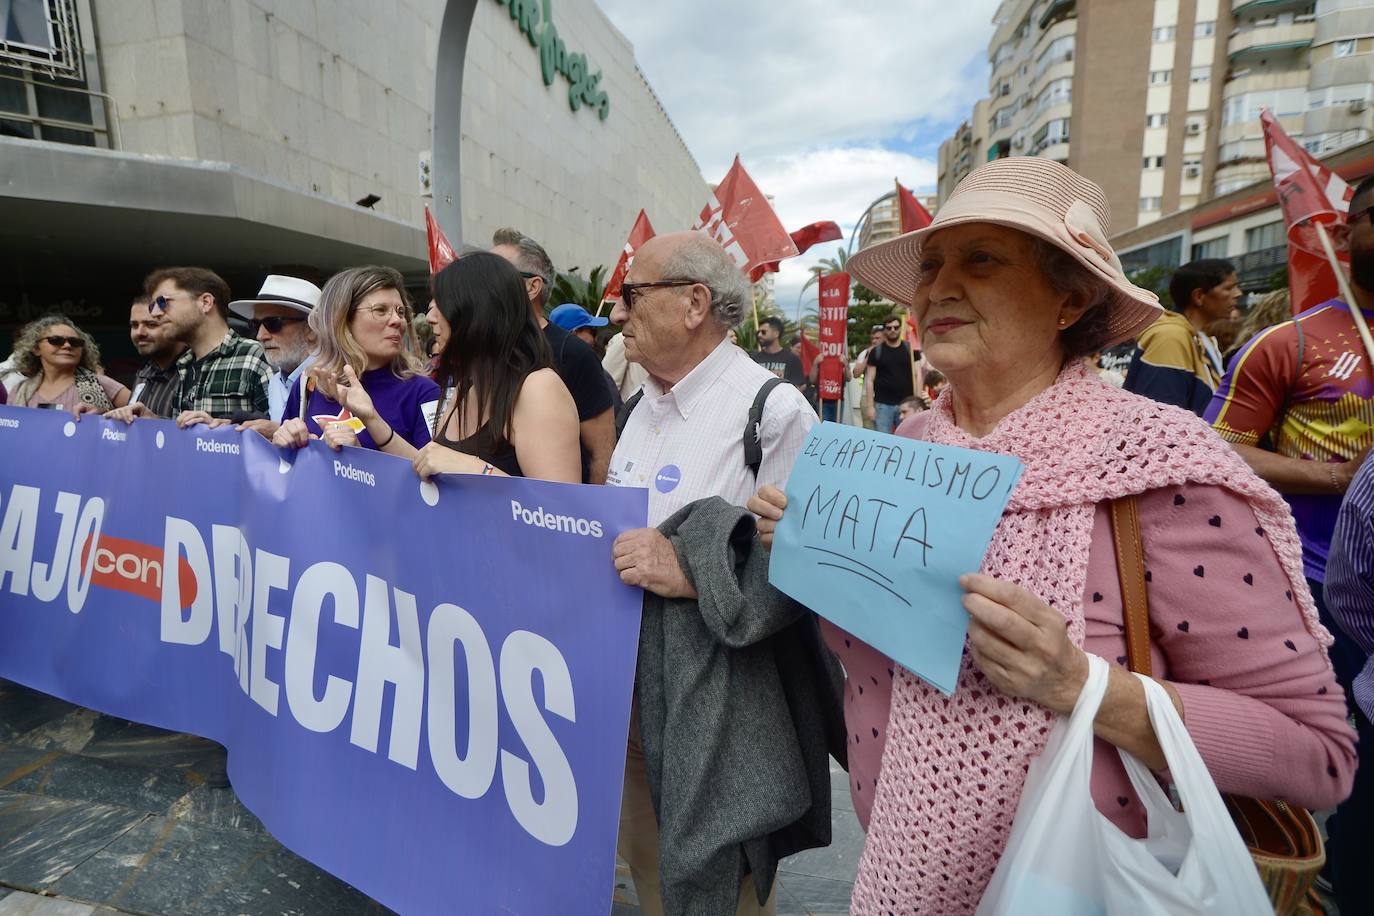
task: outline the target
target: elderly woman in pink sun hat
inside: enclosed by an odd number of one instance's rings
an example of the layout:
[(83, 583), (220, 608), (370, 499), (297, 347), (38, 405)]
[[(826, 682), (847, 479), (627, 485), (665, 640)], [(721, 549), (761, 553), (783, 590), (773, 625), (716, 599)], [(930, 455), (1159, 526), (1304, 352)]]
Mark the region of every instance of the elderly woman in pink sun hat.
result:
[[(956, 693), (947, 698), (859, 640), (826, 623), (827, 641), (845, 664), (851, 793), (867, 834), (852, 903), (854, 913), (970, 913), (976, 908), (1004, 848), (1031, 760), (1042, 751), (1055, 715), (1070, 714), (1087, 675), (1089, 652), (1116, 663), (1095, 726), (1097, 741), (1092, 790), (1098, 810), (1132, 837), (1145, 836), (1145, 816), (1113, 746), (1160, 770), (1165, 760), (1146, 711), (1144, 690), (1127, 668), (1122, 569), (1118, 570), (1109, 508), (1114, 500), (1134, 496), (1148, 602), (1150, 672), (1167, 690), (1220, 791), (1326, 809), (1349, 794), (1355, 762), (1354, 736), (1325, 650), (1331, 639), (1319, 624), (1302, 571), (1299, 545), (1287, 506), (1197, 416), (1110, 387), (1087, 368), (1081, 356), (1135, 336), (1161, 313), (1156, 296), (1130, 283), (1110, 245), (1108, 205), (1101, 188), (1060, 164), (1034, 157), (989, 162), (962, 181), (929, 227), (861, 251), (848, 264), (858, 281), (909, 307), (930, 362), (950, 383), (931, 409), (902, 423), (899, 435), (1015, 456), (1026, 466), (979, 570), (961, 578), (971, 622)], [(787, 504), (782, 492), (767, 487), (749, 502), (767, 544)]]

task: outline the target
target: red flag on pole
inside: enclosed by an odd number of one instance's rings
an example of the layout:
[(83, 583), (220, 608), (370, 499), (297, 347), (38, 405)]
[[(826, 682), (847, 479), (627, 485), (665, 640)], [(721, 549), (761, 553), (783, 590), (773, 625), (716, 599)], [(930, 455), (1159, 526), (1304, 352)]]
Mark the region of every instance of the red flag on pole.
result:
[[(798, 256), (816, 244), (827, 241), (839, 240), (843, 238), (843, 233), (838, 224), (832, 221), (821, 221), (808, 225), (789, 234), (797, 250)], [(766, 272), (778, 272), (780, 261), (774, 261), (757, 266), (750, 274), (750, 282), (758, 282)]]
[(455, 250), (442, 231), (427, 205), (425, 209), (429, 260), (431, 275), (436, 274), (458, 258)]
[(910, 347), (913, 354), (917, 353), (920, 349), (919, 333), (916, 325), (908, 315), (905, 320), (905, 335), (906, 341)]
[(694, 229), (703, 229), (722, 246), (740, 268), (748, 274), (760, 265), (797, 255), (797, 248), (766, 198), (748, 174), (736, 155), (733, 165), (703, 208)]
[(821, 365), (818, 377), (820, 398), (824, 400), (839, 400), (843, 397), (844, 377), (844, 357), (846, 348), (850, 275), (838, 272), (821, 275), (819, 282), (819, 328)]
[(900, 181), (896, 181), (896, 192), (899, 205), (900, 227), (902, 234), (924, 228), (932, 223), (933, 217), (928, 211)]
[(635, 252), (647, 241), (654, 237), (655, 233), (645, 212), (642, 208), (632, 227), (631, 231), (602, 297), (603, 301), (619, 299), (621, 295), (621, 286)]
[[(1289, 282), (1292, 311), (1297, 314), (1315, 305), (1340, 295), (1337, 279), (1318, 239), (1315, 224), (1320, 223), (1328, 226), (1344, 220), (1352, 192), (1348, 184), (1331, 170), (1315, 159), (1288, 136), (1270, 110), (1265, 107), (1260, 117), (1265, 139), (1267, 157), (1286, 225), (1289, 244)], [(1348, 264), (1348, 256), (1341, 255), (1342, 264)]]

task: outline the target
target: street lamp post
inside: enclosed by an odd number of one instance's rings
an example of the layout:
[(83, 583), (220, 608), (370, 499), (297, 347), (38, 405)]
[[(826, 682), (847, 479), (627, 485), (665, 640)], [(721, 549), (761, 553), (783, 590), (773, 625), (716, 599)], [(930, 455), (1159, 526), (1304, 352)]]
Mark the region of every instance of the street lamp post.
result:
[(896, 194), (895, 190), (886, 193), (873, 201), (867, 208), (856, 223), (850, 238), (847, 255), (852, 255), (856, 241), (871, 216), (872, 212), (878, 205), (894, 198)]

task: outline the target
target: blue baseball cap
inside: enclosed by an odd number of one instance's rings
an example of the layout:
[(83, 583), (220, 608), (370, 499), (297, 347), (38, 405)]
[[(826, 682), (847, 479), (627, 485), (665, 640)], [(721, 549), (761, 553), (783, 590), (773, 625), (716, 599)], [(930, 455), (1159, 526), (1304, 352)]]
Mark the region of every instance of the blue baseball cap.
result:
[(566, 303), (556, 307), (548, 316), (550, 321), (566, 331), (571, 332), (583, 327), (602, 327), (609, 324), (609, 319), (605, 317), (594, 317), (582, 306), (570, 303)]

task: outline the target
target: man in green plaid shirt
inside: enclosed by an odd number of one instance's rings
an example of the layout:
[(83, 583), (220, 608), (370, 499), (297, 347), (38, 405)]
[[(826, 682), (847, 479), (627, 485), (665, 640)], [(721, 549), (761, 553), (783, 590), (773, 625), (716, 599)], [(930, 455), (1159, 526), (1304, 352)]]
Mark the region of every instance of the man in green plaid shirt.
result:
[[(268, 384), (273, 371), (259, 342), (238, 336), (227, 324), (229, 287), (215, 272), (202, 268), (180, 267), (155, 270), (145, 280), (145, 291), (151, 299), (149, 309), (162, 314), (169, 325), (170, 335), (189, 347), (174, 364), (180, 380), (173, 402), (179, 427), (202, 423), (212, 426), (268, 417)], [(135, 417), (153, 416), (142, 403), (133, 403), (105, 415), (128, 422)]]

